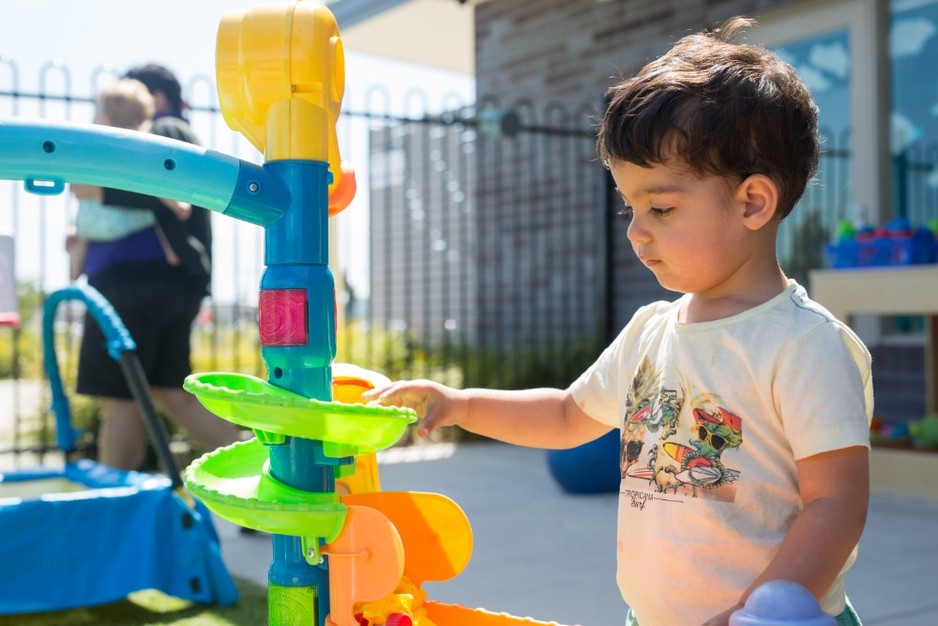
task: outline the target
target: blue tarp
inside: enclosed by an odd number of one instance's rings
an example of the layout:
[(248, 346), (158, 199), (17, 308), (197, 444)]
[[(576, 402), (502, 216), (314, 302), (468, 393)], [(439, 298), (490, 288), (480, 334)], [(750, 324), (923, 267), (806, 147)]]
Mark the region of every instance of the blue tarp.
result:
[(61, 477), (87, 486), (87, 490), (22, 498), (0, 498), (0, 614), (50, 611), (115, 602), (141, 589), (156, 589), (173, 596), (203, 603), (227, 605), (235, 603), (239, 595), (222, 560), (217, 535), (208, 510), (198, 502), (193, 510), (172, 489), (169, 479), (164, 476), (118, 470), (87, 460), (68, 463), (60, 470), (20, 470), (0, 476), (0, 483)]

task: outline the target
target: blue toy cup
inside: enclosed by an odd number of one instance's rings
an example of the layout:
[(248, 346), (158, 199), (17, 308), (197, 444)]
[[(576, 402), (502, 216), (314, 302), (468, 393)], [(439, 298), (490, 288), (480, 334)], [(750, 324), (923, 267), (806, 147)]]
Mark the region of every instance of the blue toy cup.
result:
[(744, 607), (731, 614), (728, 626), (836, 626), (836, 620), (824, 612), (812, 594), (803, 586), (794, 582), (785, 580), (774, 580), (761, 585), (749, 596)]

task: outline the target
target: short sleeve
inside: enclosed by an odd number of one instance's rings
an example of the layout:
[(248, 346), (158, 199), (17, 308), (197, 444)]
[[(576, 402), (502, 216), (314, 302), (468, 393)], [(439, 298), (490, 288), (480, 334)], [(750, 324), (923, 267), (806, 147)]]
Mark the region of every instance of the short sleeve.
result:
[(640, 308), (619, 334), (597, 359), (570, 387), (573, 398), (579, 407), (592, 418), (599, 422), (620, 429), (625, 399), (634, 371), (637, 360), (637, 339), (647, 329), (650, 320), (668, 314), (674, 303), (656, 302)]
[(603, 352), (599, 357), (571, 386), (571, 393), (578, 406), (591, 417), (601, 423), (617, 428), (621, 426), (619, 413), (618, 382), (620, 378), (620, 356), (626, 333), (624, 329), (619, 335)]
[(869, 446), (869, 429), (873, 408), (873, 398), (870, 354), (859, 338), (840, 322), (830, 321), (816, 327), (792, 341), (780, 357), (773, 387), (773, 393), (780, 418), (796, 459), (801, 459), (817, 454), (853, 446)]

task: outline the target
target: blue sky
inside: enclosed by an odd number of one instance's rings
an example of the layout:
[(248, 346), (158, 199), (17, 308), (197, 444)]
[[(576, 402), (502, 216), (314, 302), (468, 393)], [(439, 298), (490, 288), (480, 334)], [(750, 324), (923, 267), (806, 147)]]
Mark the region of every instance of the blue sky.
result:
[[(4, 0), (0, 13), (0, 52), (14, 59), (19, 67), (24, 90), (34, 83), (41, 65), (59, 58), (73, 68), (74, 76), (87, 77), (94, 68), (110, 64), (119, 70), (141, 62), (160, 61), (180, 73), (213, 75), (215, 34), (221, 16), (229, 11), (246, 9), (259, 3), (245, 0), (163, 0), (157, 3), (145, 3), (116, 0)], [(79, 92), (92, 90), (90, 85), (75, 84), (74, 89)]]

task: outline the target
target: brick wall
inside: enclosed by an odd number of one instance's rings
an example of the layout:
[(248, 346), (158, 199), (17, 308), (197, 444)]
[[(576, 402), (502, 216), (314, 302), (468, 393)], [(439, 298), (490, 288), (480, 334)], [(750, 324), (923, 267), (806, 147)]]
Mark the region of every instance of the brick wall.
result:
[[(475, 7), (477, 92), (481, 94), (494, 96), (508, 109), (518, 102), (532, 101), (541, 105), (552, 102), (581, 111), (584, 118), (598, 115), (605, 92), (621, 76), (631, 74), (647, 61), (665, 52), (670, 44), (685, 34), (740, 14), (755, 16), (765, 10), (791, 4), (792, 0), (584, 0), (490, 0)], [(675, 296), (660, 288), (653, 276), (634, 259), (625, 236), (626, 222), (617, 220), (612, 238), (613, 284), (611, 328), (620, 329), (639, 306), (652, 300)]]
[(585, 101), (600, 102), (604, 92), (620, 73), (629, 73), (650, 59), (663, 53), (672, 42), (684, 35), (735, 15), (743, 14), (758, 17), (760, 12), (790, 4), (791, 0), (532, 0), (491, 0), (478, 5), (475, 10), (477, 82), (479, 94), (496, 94), (506, 102), (521, 98), (560, 100), (569, 104), (578, 104)]

